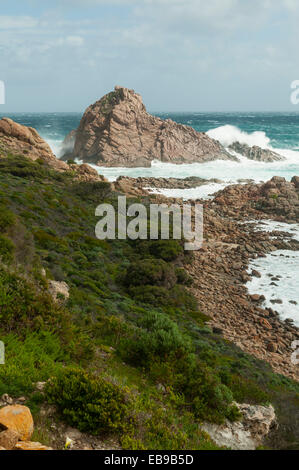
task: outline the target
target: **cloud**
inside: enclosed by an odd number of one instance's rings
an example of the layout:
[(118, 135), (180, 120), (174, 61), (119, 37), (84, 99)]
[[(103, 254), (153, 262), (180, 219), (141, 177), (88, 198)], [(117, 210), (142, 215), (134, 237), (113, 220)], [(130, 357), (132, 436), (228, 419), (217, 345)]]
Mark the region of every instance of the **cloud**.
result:
[(72, 46), (82, 46), (84, 43), (84, 38), (83, 38), (79, 36), (68, 36), (66, 39), (66, 43)]
[(28, 16), (10, 16), (0, 15), (0, 29), (2, 30), (19, 29), (23, 29), (32, 28), (36, 27), (38, 23), (38, 19)]
[[(18, 88), (13, 94), (17, 104), (17, 99), (25, 102), (28, 94), (18, 91), (33, 87), (40, 90), (39, 103), (46, 103), (54, 109), (64, 105), (56, 89), (63, 90), (62, 96), (69, 96), (69, 102), (78, 110), (119, 83), (137, 89), (145, 95), (150, 107), (160, 109), (170, 106), (176, 109), (198, 107), (193, 97), (198, 97), (200, 107), (216, 106), (231, 99), (235, 104), (240, 97), (246, 101), (241, 92), (245, 89), (249, 105), (253, 102), (250, 90), (255, 89), (257, 106), (262, 106), (265, 90), (271, 89), (273, 78), (285, 82), (287, 74), (291, 74), (290, 81), (298, 77), (294, 75), (299, 66), (299, 59), (296, 51), (298, 0), (252, 0), (248, 2), (241, 0), (62, 0), (44, 0), (42, 8), (39, 0), (35, 17), (25, 15), (13, 16), (0, 16), (0, 47), (1, 79), (5, 79), (7, 83), (19, 83)], [(45, 82), (51, 88), (44, 94)]]

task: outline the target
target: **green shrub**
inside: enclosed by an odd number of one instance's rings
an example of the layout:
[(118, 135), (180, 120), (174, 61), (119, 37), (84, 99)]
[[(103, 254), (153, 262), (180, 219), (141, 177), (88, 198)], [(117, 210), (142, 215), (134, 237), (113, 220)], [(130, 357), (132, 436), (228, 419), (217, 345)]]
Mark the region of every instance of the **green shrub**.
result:
[(176, 280), (175, 270), (173, 266), (168, 264), (162, 260), (145, 259), (143, 260), (131, 263), (129, 267), (125, 276), (124, 283), (127, 287), (133, 286), (154, 285), (162, 286), (166, 288), (171, 288), (176, 284), (177, 278)]
[(271, 399), (269, 393), (265, 392), (260, 386), (251, 379), (242, 377), (235, 374), (225, 374), (225, 376), (221, 375), (222, 380), (231, 390), (233, 394), (235, 401), (240, 403), (263, 404), (270, 402)]
[(37, 292), (33, 284), (19, 275), (8, 270), (0, 266), (0, 327), (5, 331), (24, 331), (29, 328), (32, 330), (43, 328), (46, 330), (58, 331), (65, 340), (71, 336), (72, 325), (69, 312), (60, 304), (56, 304), (48, 293), (43, 291)]
[(172, 289), (166, 289), (165, 287), (146, 285), (144, 286), (130, 287), (129, 292), (130, 296), (136, 301), (142, 303), (149, 304), (156, 307), (163, 308), (167, 310), (172, 308), (195, 312), (197, 311), (197, 302), (194, 296), (182, 286), (178, 285), (174, 286)]
[(168, 262), (176, 260), (179, 256), (183, 254), (183, 247), (181, 243), (177, 240), (159, 240), (150, 242), (149, 249), (150, 253), (157, 258), (160, 258)]
[(3, 235), (0, 235), (0, 258), (2, 262), (6, 263), (10, 263), (13, 259), (14, 252), (15, 250), (15, 246), (13, 242), (10, 239)]
[(106, 199), (111, 193), (111, 184), (108, 182), (99, 181), (101, 182), (81, 182), (73, 185), (73, 192), (82, 198), (87, 199), (91, 199), (99, 202)]
[(142, 303), (149, 304), (153, 306), (159, 307), (161, 308), (169, 306), (169, 290), (163, 287), (157, 286), (142, 286), (132, 287), (129, 289), (129, 293), (132, 298), (136, 301)]
[(100, 377), (96, 377), (81, 370), (73, 368), (68, 368), (59, 374), (48, 383), (46, 390), (46, 394), (49, 401), (57, 406), (64, 419), (67, 423), (83, 432), (90, 432), (96, 435), (106, 432), (119, 431), (124, 431), (128, 425), (130, 420), (129, 415), (129, 404), (125, 392), (118, 386), (107, 381)]
[(175, 272), (177, 277), (177, 281), (180, 285), (181, 284), (188, 286), (191, 286), (193, 282), (193, 280), (192, 278), (187, 272), (184, 268), (177, 268)]
[(232, 404), (233, 400), (233, 395), (230, 389), (222, 383), (216, 372), (197, 359), (192, 354), (187, 357), (176, 364), (177, 367), (174, 382), (174, 387), (177, 392), (183, 394), (193, 413), (196, 418), (202, 421), (205, 420), (222, 424), (226, 418), (233, 421), (239, 418), (240, 414), (236, 406)]
[(0, 366), (0, 395), (7, 393), (14, 397), (18, 397), (22, 395), (31, 393), (34, 388), (34, 383), (41, 381), (45, 381), (62, 367), (63, 361), (68, 361), (69, 357), (62, 349), (59, 337), (49, 332), (28, 332), (24, 339), (13, 333), (6, 334), (0, 331), (0, 339), (5, 343), (5, 364)]
[(0, 232), (6, 232), (8, 229), (16, 224), (16, 217), (14, 213), (8, 209), (2, 206), (0, 206)]
[(182, 357), (192, 349), (189, 338), (183, 335), (176, 323), (171, 320), (164, 314), (160, 314), (156, 312), (147, 312), (139, 322), (139, 327), (135, 332), (134, 336), (129, 340), (124, 340), (122, 350), (124, 355), (131, 363), (144, 366), (149, 366), (151, 362), (157, 360), (161, 361), (166, 360), (169, 356)]

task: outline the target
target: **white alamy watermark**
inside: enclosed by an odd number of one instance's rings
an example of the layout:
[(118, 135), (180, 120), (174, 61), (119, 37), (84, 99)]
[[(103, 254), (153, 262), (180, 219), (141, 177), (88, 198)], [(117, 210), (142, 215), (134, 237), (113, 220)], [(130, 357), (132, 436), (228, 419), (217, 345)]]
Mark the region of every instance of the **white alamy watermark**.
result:
[(292, 104), (294, 105), (298, 105), (299, 103), (299, 80), (294, 80), (291, 84), (291, 88), (293, 91), (290, 98)]
[(177, 240), (184, 240), (184, 250), (191, 251), (199, 250), (202, 246), (203, 240), (203, 206), (200, 204), (185, 204), (181, 205), (177, 204), (170, 205), (164, 204), (150, 204), (148, 208), (144, 205), (138, 203), (127, 206), (127, 201), (125, 196), (118, 196), (117, 212), (112, 204), (101, 204), (96, 208), (95, 215), (102, 218), (97, 224), (95, 230), (96, 237), (101, 240), (109, 239), (113, 240), (116, 239), (123, 240), (128, 238), (132, 240), (159, 240), (157, 239), (166, 240), (172, 239)]
[(291, 346), (293, 351), (294, 351), (291, 356), (291, 361), (293, 365), (299, 365), (299, 341), (297, 340), (295, 341), (293, 341)]
[(4, 82), (0, 80), (0, 105), (3, 104), (5, 104), (5, 86)]
[(6, 364), (5, 363), (5, 346), (3, 342), (1, 340), (0, 343), (0, 365)]

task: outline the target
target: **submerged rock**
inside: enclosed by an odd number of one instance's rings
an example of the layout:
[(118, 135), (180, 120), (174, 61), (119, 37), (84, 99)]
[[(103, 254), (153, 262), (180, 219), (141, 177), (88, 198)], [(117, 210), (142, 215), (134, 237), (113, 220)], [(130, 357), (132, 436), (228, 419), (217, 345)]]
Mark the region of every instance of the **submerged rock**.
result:
[(77, 158), (85, 162), (112, 167), (135, 167), (139, 166), (150, 167), (152, 160), (157, 160), (179, 164), (183, 163), (202, 162), (220, 159), (227, 160), (237, 160), (235, 156), (230, 155), (219, 142), (212, 139), (204, 133), (196, 132), (193, 128), (179, 124), (169, 119), (165, 120), (152, 116), (147, 112), (140, 95), (129, 89), (116, 86), (114, 91), (106, 95), (100, 100), (88, 107), (83, 116), (76, 134), (75, 144), (72, 157), (68, 154), (64, 159), (71, 158)]

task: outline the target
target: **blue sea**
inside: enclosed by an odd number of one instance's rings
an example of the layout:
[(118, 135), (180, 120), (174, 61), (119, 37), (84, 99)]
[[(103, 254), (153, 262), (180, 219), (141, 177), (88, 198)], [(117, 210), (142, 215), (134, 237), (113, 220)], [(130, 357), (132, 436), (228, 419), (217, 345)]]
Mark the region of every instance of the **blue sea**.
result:
[[(273, 163), (263, 163), (252, 161), (240, 156), (240, 162), (222, 161), (178, 165), (153, 162), (151, 168), (110, 168), (96, 167), (99, 173), (103, 174), (112, 181), (122, 174), (134, 177), (141, 176), (172, 177), (184, 178), (190, 176), (198, 176), (204, 178), (219, 178), (222, 183), (211, 183), (198, 188), (185, 190), (173, 189), (167, 189), (159, 191), (168, 196), (181, 197), (185, 199), (204, 198), (212, 198), (214, 192), (241, 179), (252, 179), (257, 182), (269, 180), (273, 175), (284, 176), (288, 181), (295, 175), (299, 175), (299, 114), (263, 113), (162, 113), (156, 115), (164, 119), (170, 119), (192, 127), (198, 131), (207, 132), (209, 136), (218, 140), (227, 148), (230, 144), (236, 141), (275, 150), (286, 158), (287, 160)], [(271, 302), (278, 298), (284, 303), (275, 306), (283, 319), (291, 317), (299, 327), (299, 291), (297, 286), (299, 259), (299, 252), (275, 252), (259, 260), (253, 260), (250, 268), (258, 269), (262, 274), (262, 279), (254, 279), (248, 285), (249, 292), (264, 294), (266, 298), (265, 306), (273, 306)], [(62, 142), (67, 134), (78, 126), (82, 115), (78, 113), (45, 113), (41, 114), (25, 113), (8, 115), (14, 120), (24, 125), (34, 127), (49, 144), (56, 156), (60, 156)], [(269, 221), (270, 229), (289, 231), (290, 235), (299, 239), (299, 223), (289, 227), (285, 224), (279, 224)], [(269, 273), (280, 273), (279, 287), (272, 286), (271, 279)], [(267, 226), (260, 228), (266, 230)]]
[[(197, 176), (205, 178), (217, 178), (229, 183), (246, 178), (258, 181), (266, 181), (275, 175), (284, 176), (289, 181), (295, 174), (299, 175), (299, 114), (294, 113), (161, 113), (156, 115), (164, 119), (171, 119), (175, 121), (193, 127), (196, 131), (206, 132), (212, 137), (218, 140), (226, 147), (236, 141), (266, 148), (274, 149), (287, 158), (285, 162), (265, 163), (254, 162), (241, 157), (241, 163), (227, 162), (213, 162), (201, 164), (178, 165), (153, 162), (152, 168), (98, 168), (99, 172), (103, 174), (111, 180), (116, 179), (119, 175), (138, 176), (177, 177)], [(50, 145), (54, 153), (59, 157), (61, 149), (61, 144), (66, 135), (73, 129), (78, 128), (82, 113), (20, 113), (7, 116), (22, 124), (36, 128), (39, 133)], [(192, 197), (196, 195), (191, 192), (187, 196)]]

